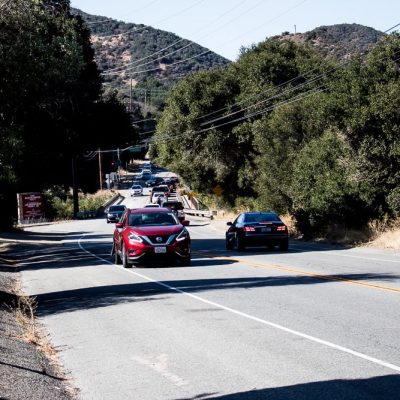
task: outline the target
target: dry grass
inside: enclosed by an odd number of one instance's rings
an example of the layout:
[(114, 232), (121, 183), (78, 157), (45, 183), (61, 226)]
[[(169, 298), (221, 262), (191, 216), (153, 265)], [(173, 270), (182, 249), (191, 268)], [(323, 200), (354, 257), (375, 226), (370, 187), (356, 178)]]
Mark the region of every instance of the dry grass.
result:
[(41, 360), (45, 356), (53, 366), (58, 368), (60, 365), (56, 357), (58, 353), (58, 351), (51, 343), (48, 336), (44, 334), (35, 317), (35, 314), (37, 305), (35, 297), (25, 296), (19, 296), (16, 304), (12, 309), (17, 323), (22, 328), (22, 333), (17, 338), (33, 345), (36, 346), (38, 356)]
[(370, 247), (373, 247), (385, 249), (400, 250), (400, 219), (390, 223), (386, 221), (374, 221), (369, 224), (369, 229), (371, 233), (370, 239), (366, 245)]

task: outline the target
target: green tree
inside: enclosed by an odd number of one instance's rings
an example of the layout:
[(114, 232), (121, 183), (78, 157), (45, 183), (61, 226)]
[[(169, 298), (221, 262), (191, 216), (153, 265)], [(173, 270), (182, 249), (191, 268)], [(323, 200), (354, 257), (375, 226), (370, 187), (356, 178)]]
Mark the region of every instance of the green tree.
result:
[(336, 131), (327, 131), (321, 136), (313, 139), (302, 148), (294, 164), (292, 187), (293, 207), (295, 214), (304, 218), (299, 222), (303, 224), (302, 229), (304, 230), (304, 219), (307, 218), (307, 223), (315, 232), (331, 224), (355, 223), (354, 216), (349, 218), (354, 209), (349, 206), (350, 200), (355, 194), (354, 185), (351, 180), (351, 150), (342, 134)]

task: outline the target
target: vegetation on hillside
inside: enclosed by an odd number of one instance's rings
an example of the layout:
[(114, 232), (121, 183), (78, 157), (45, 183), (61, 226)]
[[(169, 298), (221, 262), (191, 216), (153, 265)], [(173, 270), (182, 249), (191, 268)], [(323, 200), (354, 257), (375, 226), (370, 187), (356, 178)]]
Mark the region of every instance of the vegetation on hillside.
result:
[(145, 89), (147, 106), (151, 105), (153, 112), (159, 110), (163, 105), (168, 92), (175, 83), (189, 74), (202, 70), (208, 70), (229, 65), (228, 60), (197, 44), (171, 33), (140, 24), (126, 23), (102, 16), (91, 15), (76, 9), (72, 9), (73, 13), (80, 16), (86, 21), (91, 33), (91, 38), (95, 54), (96, 61), (101, 72), (111, 72), (111, 75), (104, 75), (105, 83), (123, 92), (126, 97), (130, 97), (130, 88), (131, 78), (134, 86), (133, 97), (135, 101), (142, 103), (142, 109), (145, 102)]
[(400, 114), (398, 108), (400, 97), (400, 35), (394, 34), (383, 36), (366, 59), (356, 57), (348, 62), (334, 62), (323, 57), (307, 45), (280, 38), (273, 38), (243, 51), (238, 61), (223, 71), (200, 72), (176, 84), (158, 126), (150, 154), (159, 162), (180, 174), (192, 189), (214, 197), (216, 202), (230, 206), (240, 205), (256, 209), (273, 209), (281, 213), (289, 213), (295, 217), (299, 229), (304, 233), (316, 233), (333, 224), (349, 227), (364, 226), (369, 220), (400, 216), (400, 138), (398, 134), (400, 126)]
[(16, 192), (40, 191), (55, 184), (67, 187), (72, 186), (72, 160), (78, 165), (76, 177), (81, 188), (89, 191), (97, 189), (97, 166), (95, 162), (87, 162), (84, 154), (88, 151), (121, 144), (135, 143), (137, 137), (132, 127), (130, 117), (115, 96), (103, 97), (100, 76), (93, 58), (93, 51), (90, 44), (90, 35), (81, 18), (70, 16), (69, 0), (0, 0), (0, 207), (6, 213), (0, 221), (2, 227), (10, 226), (16, 210)]
[(365, 56), (369, 53), (377, 42), (385, 34), (370, 27), (352, 23), (354, 24), (337, 24), (329, 26), (321, 26), (304, 33), (290, 34), (286, 32), (282, 34), (282, 38), (292, 40), (298, 43), (304, 43), (313, 47), (323, 56), (329, 58), (333, 58), (337, 60), (348, 60), (356, 55)]

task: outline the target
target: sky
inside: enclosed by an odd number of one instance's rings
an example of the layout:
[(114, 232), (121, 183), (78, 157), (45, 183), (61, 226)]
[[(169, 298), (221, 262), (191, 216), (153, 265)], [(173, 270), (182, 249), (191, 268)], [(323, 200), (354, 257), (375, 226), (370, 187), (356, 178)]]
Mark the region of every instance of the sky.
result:
[(172, 32), (181, 37), (195, 42), (233, 61), (237, 59), (241, 46), (247, 47), (260, 42), (268, 37), (281, 34), (283, 32), (305, 32), (320, 26), (344, 23), (356, 23), (384, 31), (400, 23), (400, 0), (241, 0), (71, 0), (71, 6), (88, 13), (133, 23), (148, 25), (161, 30)]

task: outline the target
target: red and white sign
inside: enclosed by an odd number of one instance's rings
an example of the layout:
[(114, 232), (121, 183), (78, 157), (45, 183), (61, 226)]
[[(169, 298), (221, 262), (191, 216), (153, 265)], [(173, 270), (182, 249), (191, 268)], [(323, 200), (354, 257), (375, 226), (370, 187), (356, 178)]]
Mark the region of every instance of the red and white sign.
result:
[(16, 196), (18, 196), (19, 216), (19, 220), (35, 219), (39, 219), (44, 217), (44, 201), (42, 193), (38, 193), (32, 192), (34, 193), (21, 193)]

